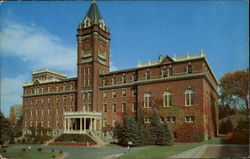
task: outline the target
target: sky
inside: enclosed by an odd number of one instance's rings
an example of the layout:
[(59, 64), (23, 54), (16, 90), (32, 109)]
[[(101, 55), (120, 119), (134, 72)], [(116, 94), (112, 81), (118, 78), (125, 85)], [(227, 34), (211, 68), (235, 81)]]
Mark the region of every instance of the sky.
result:
[[(187, 53), (197, 53), (203, 50), (209, 63), (218, 80), (226, 73), (248, 68), (249, 48), (248, 42), (249, 28), (248, 14), (249, 10), (247, 0), (213, 1), (97, 1), (98, 6), (104, 20), (108, 26), (111, 34), (111, 42), (110, 46), (111, 60), (111, 70), (117, 70), (136, 67), (137, 61), (145, 61), (157, 59), (160, 53), (172, 57), (176, 54), (181, 56)], [(84, 18), (91, 1), (48, 1), (44, 2), (34, 1), (30, 1), (24, 2), (20, 1), (18, 2), (7, 2), (1, 3), (0, 10), (0, 19), (1, 85), (1, 110), (7, 117), (9, 114), (9, 106), (22, 103), (22, 84), (32, 80), (31, 73), (35, 70), (48, 68), (48, 69), (65, 73), (70, 77), (76, 77), (76, 59), (77, 51), (76, 30), (80, 22)]]

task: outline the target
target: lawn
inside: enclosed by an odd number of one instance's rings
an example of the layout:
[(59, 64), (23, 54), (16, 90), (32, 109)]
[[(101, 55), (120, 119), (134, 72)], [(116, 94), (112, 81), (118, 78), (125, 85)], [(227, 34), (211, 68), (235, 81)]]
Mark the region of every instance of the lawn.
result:
[(202, 142), (196, 143), (175, 143), (174, 146), (157, 146), (153, 145), (149, 146), (146, 146), (140, 149), (127, 153), (126, 154), (119, 157), (116, 159), (144, 159), (155, 158), (153, 159), (160, 158), (165, 158), (172, 155), (183, 152), (189, 149), (191, 149), (200, 145), (207, 144), (218, 144), (220, 143), (220, 139), (216, 139), (218, 140), (210, 140)]
[(31, 151), (22, 152), (16, 153), (7, 153), (2, 155), (5, 156), (11, 159), (50, 159), (54, 154), (55, 156), (58, 155), (58, 152), (44, 151), (31, 150)]

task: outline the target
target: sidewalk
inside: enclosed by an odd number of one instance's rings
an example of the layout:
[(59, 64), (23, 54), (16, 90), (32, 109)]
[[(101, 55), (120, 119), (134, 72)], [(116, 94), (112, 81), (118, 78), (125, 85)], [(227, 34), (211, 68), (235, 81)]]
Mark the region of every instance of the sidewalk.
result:
[(204, 145), (199, 146), (189, 150), (183, 152), (175, 155), (173, 155), (167, 158), (200, 158), (200, 156), (204, 153), (208, 146), (208, 144), (204, 144)]

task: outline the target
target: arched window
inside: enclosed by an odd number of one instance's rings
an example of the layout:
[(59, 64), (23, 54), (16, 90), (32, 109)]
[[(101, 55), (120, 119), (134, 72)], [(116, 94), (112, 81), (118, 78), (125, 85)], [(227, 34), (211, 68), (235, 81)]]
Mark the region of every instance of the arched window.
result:
[(166, 107), (173, 105), (172, 104), (172, 95), (170, 91), (165, 91), (163, 95), (163, 106)]
[(188, 106), (194, 105), (194, 91), (191, 89), (187, 89), (185, 92), (185, 105)]
[(150, 93), (145, 93), (144, 96), (144, 106), (145, 108), (149, 108), (152, 107), (152, 98)]

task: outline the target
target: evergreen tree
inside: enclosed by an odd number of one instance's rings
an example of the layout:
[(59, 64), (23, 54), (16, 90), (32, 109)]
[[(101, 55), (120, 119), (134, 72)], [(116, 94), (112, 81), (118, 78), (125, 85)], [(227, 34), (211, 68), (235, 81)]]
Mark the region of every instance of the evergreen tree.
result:
[(161, 143), (162, 130), (163, 128), (161, 123), (160, 122), (160, 117), (158, 113), (154, 108), (153, 111), (153, 115), (151, 120), (150, 135), (150, 144), (157, 144), (157, 145)]
[(117, 124), (115, 129), (114, 133), (118, 140), (118, 144), (125, 146), (129, 145), (128, 144), (128, 142), (132, 142), (133, 146), (142, 146), (144, 143), (143, 138), (141, 132), (142, 132), (139, 128), (136, 122), (134, 117), (132, 116), (124, 116), (123, 119), (123, 123), (121, 124)]
[(172, 131), (169, 126), (167, 122), (165, 121), (164, 121), (161, 138), (161, 145), (167, 145), (169, 146), (174, 144), (174, 140)]

